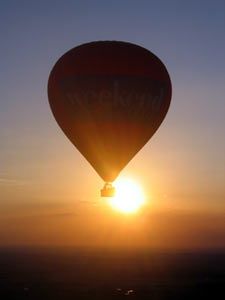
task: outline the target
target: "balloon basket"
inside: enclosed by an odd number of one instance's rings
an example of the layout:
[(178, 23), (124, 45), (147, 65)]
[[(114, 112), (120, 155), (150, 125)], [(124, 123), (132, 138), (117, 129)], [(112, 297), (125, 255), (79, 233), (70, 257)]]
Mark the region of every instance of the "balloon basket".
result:
[(104, 187), (101, 190), (101, 197), (114, 197), (115, 195), (115, 188), (113, 187), (111, 183), (105, 183)]

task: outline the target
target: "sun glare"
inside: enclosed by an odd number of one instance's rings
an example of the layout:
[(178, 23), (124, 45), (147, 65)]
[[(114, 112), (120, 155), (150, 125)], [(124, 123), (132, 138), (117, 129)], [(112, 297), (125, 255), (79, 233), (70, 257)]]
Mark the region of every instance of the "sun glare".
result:
[(123, 213), (130, 214), (128, 213), (133, 213), (137, 212), (144, 203), (145, 199), (143, 191), (137, 182), (134, 181), (130, 179), (122, 178), (117, 181), (116, 181), (114, 185), (116, 189), (116, 195), (112, 198), (109, 201), (109, 202), (113, 209), (114, 209)]

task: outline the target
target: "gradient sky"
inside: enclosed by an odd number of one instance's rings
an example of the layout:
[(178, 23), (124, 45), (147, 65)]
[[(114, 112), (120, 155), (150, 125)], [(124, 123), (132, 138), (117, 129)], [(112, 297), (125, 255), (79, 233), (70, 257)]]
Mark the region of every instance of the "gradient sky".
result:
[[(0, 2), (0, 142), (0, 245), (26, 244), (85, 245), (103, 245), (107, 243), (115, 245), (133, 245), (187, 248), (198, 247), (225, 247), (225, 71), (225, 0), (174, 1), (159, 0), (81, 1), (17, 1), (5, 0)], [(104, 201), (99, 198), (99, 191), (103, 183), (96, 173), (63, 134), (55, 121), (49, 108), (47, 96), (47, 82), (50, 71), (57, 59), (71, 48), (82, 43), (97, 40), (122, 40), (138, 44), (152, 51), (164, 62), (171, 76), (173, 88), (173, 95), (170, 109), (163, 124), (152, 139), (136, 156), (123, 171), (120, 175), (137, 179), (145, 191), (149, 206), (140, 215), (129, 218), (110, 212)]]

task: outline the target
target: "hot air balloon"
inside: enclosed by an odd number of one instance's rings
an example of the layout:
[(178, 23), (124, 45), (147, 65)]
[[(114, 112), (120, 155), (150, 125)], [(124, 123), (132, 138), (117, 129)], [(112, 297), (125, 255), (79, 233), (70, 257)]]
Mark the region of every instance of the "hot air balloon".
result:
[(58, 124), (69, 139), (87, 160), (105, 182), (104, 188), (100, 191), (102, 196), (113, 196), (115, 191), (112, 184), (120, 172), (153, 135), (162, 122), (169, 108), (171, 97), (171, 81), (165, 66), (158, 57), (148, 50), (140, 46), (131, 43), (118, 41), (97, 41), (80, 45), (67, 52), (57, 61), (50, 74), (48, 84), (48, 96), (51, 109)]

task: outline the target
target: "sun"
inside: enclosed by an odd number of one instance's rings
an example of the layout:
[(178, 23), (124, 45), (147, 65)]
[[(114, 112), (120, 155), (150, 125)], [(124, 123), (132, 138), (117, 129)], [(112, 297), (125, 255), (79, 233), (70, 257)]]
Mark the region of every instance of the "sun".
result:
[(145, 199), (143, 191), (140, 186), (137, 182), (131, 179), (125, 178), (121, 178), (116, 181), (114, 185), (116, 190), (116, 192), (115, 196), (110, 199), (109, 202), (113, 209), (123, 213), (128, 214), (134, 213), (138, 211), (144, 203)]

